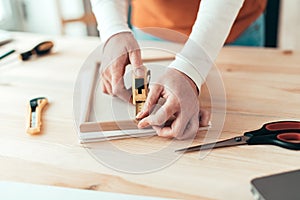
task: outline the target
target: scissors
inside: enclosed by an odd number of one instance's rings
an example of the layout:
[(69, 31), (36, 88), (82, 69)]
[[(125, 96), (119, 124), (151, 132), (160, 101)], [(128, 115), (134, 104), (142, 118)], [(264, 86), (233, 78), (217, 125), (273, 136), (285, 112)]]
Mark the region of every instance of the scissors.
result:
[(215, 148), (227, 147), (247, 144), (250, 145), (257, 145), (261, 144), (268, 145), (274, 145), (293, 150), (300, 150), (300, 121), (276, 121), (278, 122), (273, 122), (265, 124), (259, 129), (257, 130), (247, 132), (243, 135), (239, 136), (229, 139), (207, 144), (193, 146), (186, 148), (176, 150), (175, 152), (180, 152), (184, 153)]

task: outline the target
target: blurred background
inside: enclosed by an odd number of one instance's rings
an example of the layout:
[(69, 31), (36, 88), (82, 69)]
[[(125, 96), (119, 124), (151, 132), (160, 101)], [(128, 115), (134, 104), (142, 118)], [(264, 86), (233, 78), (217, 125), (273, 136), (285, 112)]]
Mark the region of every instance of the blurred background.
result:
[[(15, 31), (20, 31), (56, 35), (87, 36), (98, 36), (97, 26), (91, 9), (90, 0), (0, 0), (0, 29)], [(300, 8), (300, 0), (269, 0), (266, 12), (266, 47), (278, 47), (284, 49), (300, 49), (300, 13), (298, 12)]]
[(64, 35), (87, 36), (97, 36), (96, 22), (93, 17), (89, 0), (0, 0), (0, 29), (38, 33), (55, 35), (59, 34)]

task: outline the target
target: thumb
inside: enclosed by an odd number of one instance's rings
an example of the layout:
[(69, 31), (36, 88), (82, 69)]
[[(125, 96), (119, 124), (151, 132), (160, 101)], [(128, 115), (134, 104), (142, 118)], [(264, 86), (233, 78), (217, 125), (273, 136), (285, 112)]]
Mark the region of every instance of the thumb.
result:
[(150, 114), (151, 110), (157, 103), (161, 95), (162, 89), (163, 91), (163, 86), (162, 86), (158, 84), (153, 84), (155, 85), (150, 86), (150, 89), (145, 103), (143, 108), (141, 112), (137, 114), (136, 118), (139, 119), (141, 119), (145, 117)]
[(135, 77), (140, 78), (138, 77), (143, 78), (144, 78), (146, 71), (147, 70), (143, 65), (141, 57), (141, 53), (139, 49), (129, 52), (129, 58), (130, 62), (134, 68), (133, 73), (134, 71)]
[(129, 57), (129, 60), (131, 64), (135, 67), (137, 67), (142, 66), (143, 62), (142, 64), (141, 53), (140, 49), (136, 49), (134, 50), (133, 50), (128, 53)]

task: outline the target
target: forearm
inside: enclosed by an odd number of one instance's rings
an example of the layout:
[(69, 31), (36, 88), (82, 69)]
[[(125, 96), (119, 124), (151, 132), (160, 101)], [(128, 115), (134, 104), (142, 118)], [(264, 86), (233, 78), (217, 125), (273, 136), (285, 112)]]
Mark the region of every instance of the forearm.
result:
[(224, 43), (230, 31), (236, 17), (244, 1), (245, 0), (202, 0), (199, 7), (198, 15), (188, 40), (181, 52), (177, 55), (175, 61), (169, 66), (183, 72), (191, 78), (196, 84), (200, 88), (206, 77), (212, 65)]
[(128, 0), (91, 0), (92, 7), (98, 24), (98, 30), (99, 30), (102, 42), (104, 42), (108, 40), (111, 36), (121, 32), (130, 32), (130, 30), (127, 23), (128, 13)]
[(203, 47), (212, 60), (215, 60), (226, 39), (228, 36), (232, 26), (237, 16), (239, 11), (243, 4), (244, 0), (202, 0), (196, 21), (195, 21), (190, 38), (194, 41), (199, 45)]

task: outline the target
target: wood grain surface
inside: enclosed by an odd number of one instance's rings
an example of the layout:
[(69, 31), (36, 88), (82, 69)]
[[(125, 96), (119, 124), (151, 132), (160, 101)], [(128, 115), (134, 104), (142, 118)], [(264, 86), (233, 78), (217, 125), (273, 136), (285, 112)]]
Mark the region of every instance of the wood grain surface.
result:
[[(55, 43), (55, 51), (50, 55), (24, 62), (7, 58), (0, 63), (0, 135), (0, 180), (6, 180), (67, 187), (164, 197), (184, 199), (252, 199), (250, 188), (250, 180), (257, 177), (300, 168), (300, 159), (299, 152), (284, 149), (279, 147), (263, 145), (259, 146), (240, 146), (213, 150), (200, 159), (197, 152), (183, 155), (173, 163), (152, 173), (136, 174), (119, 172), (96, 160), (93, 156), (89, 154), (89, 150), (79, 144), (73, 117), (73, 94), (76, 78), (81, 66), (87, 57), (101, 42), (96, 38), (63, 38), (19, 33), (15, 33), (15, 48), (20, 49), (45, 39), (53, 39)], [(223, 78), (227, 100), (227, 109), (225, 122), (220, 139), (236, 136), (246, 131), (260, 128), (262, 124), (269, 121), (291, 119), (300, 121), (300, 52), (293, 52), (286, 54), (280, 50), (256, 48), (227, 47), (222, 49), (216, 63)], [(36, 96), (44, 96), (48, 98), (49, 103), (43, 112), (43, 125), (42, 134), (34, 136), (26, 135), (26, 116), (28, 101)], [(113, 145), (121, 149), (132, 152), (152, 152), (168, 144), (170, 140), (157, 137), (149, 137), (110, 141)], [(210, 99), (207, 91), (204, 86), (201, 97), (202, 105), (209, 108), (210, 104)], [(205, 132), (199, 132), (194, 142), (196, 145), (206, 138)], [(157, 156), (157, 160), (166, 158)]]

